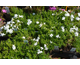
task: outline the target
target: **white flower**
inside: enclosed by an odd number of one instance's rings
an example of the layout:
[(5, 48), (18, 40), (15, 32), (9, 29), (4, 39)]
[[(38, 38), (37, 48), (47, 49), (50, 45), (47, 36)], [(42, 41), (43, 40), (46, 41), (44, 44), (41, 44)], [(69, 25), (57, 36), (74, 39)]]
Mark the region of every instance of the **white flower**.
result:
[(62, 26), (61, 26), (63, 33), (65, 30), (63, 26)]
[(40, 38), (41, 37), (37, 37), (38, 41)]
[(27, 24), (28, 25), (30, 25), (32, 22), (29, 18)]
[(43, 52), (39, 50), (41, 49), (36, 50), (38, 51), (37, 54), (39, 54)]
[(80, 13), (78, 13), (78, 16), (80, 16)]
[(47, 46), (45, 45), (47, 44), (44, 44), (45, 50), (48, 50)]
[(39, 23), (37, 20), (36, 24), (40, 24)]
[(70, 28), (70, 32), (74, 32), (74, 29), (73, 31), (74, 28)]
[(80, 20), (80, 18), (78, 17), (76, 17), (76, 20)]
[(26, 23), (28, 24), (29, 25), (33, 22), (31, 21)]
[(35, 15), (35, 13), (32, 14)]
[(34, 43), (34, 46), (38, 45), (37, 44), (37, 43), (38, 42)]
[(36, 50), (39, 51), (40, 51), (40, 49)]
[(42, 23), (38, 26), (42, 27)]
[(60, 38), (60, 36), (58, 35), (56, 35), (56, 38)]
[(44, 44), (45, 50), (48, 50), (47, 46), (45, 45), (47, 44)]
[(17, 22), (20, 22), (18, 19)]
[(49, 42), (52, 43), (52, 41)]
[(78, 31), (78, 27), (73, 26), (72, 30), (73, 29), (76, 29), (74, 30)]
[(65, 16), (70, 16), (70, 14), (69, 13), (65, 13)]
[(7, 32), (11, 34), (13, 33), (13, 30), (11, 29), (7, 29), (6, 32), (7, 34)]
[(42, 51), (43, 49), (43, 47), (39, 47), (41, 48)]
[(76, 27), (75, 30), (78, 31), (78, 27)]
[(16, 27), (16, 25), (12, 26), (15, 27)]
[(74, 16), (71, 14), (71, 21), (73, 21)]
[(7, 25), (5, 26), (4, 27), (5, 30), (9, 29), (9, 25)]
[(21, 37), (24, 39), (25, 39), (25, 36)]
[(71, 18), (75, 18), (74, 17), (71, 13)]
[(13, 25), (14, 24), (10, 24), (11, 28)]
[(52, 15), (55, 15), (53, 12)]
[(14, 45), (12, 45), (12, 49), (15, 50), (16, 48), (16, 46)]
[(19, 15), (20, 18), (23, 18), (23, 15)]
[(73, 33), (76, 35), (74, 36), (78, 36), (78, 32)]
[(17, 18), (19, 16), (16, 14), (15, 13), (14, 18)]
[(62, 20), (65, 20), (65, 17), (62, 17)]
[(7, 24), (10, 24), (10, 22), (7, 22)]
[(14, 24), (16, 22), (13, 21), (10, 23)]
[(50, 37), (53, 37), (53, 34), (50, 34)]
[(4, 36), (6, 34), (2, 33), (1, 32), (1, 36)]
[(46, 47), (46, 44), (44, 44), (44, 47)]
[(46, 48), (45, 46), (45, 50), (48, 50), (47, 46)]
[(37, 37), (37, 39), (33, 38), (35, 39), (32, 40), (38, 42), (40, 38), (41, 37)]
[(40, 40), (38, 39), (34, 40), (37, 42)]
[(38, 51), (37, 54), (41, 54), (42, 52), (43, 51)]

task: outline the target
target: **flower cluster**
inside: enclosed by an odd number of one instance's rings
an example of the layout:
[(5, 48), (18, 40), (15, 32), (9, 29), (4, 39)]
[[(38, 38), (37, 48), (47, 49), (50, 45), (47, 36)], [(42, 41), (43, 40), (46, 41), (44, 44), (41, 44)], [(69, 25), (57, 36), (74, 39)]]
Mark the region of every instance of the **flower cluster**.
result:
[(49, 50), (48, 49), (46, 45), (45, 43), (44, 46), (45, 50)]
[[(73, 28), (70, 28), (70, 32), (75, 32), (74, 34), (75, 34), (75, 36), (78, 36), (78, 27), (73, 26)], [(74, 30), (76, 30), (74, 31)], [(76, 31), (76, 32), (75, 31)]]
[[(23, 18), (23, 15), (19, 15), (15, 14), (13, 18), (12, 17), (11, 21), (9, 21), (5, 24), (7, 25), (2, 26), (0, 29), (2, 30), (0, 34), (0, 36), (3, 36), (7, 34), (7, 33), (12, 34), (13, 32), (18, 30), (21, 23), (23, 23), (19, 20), (18, 19), (19, 18)], [(16, 19), (17, 18), (17, 21)]]
[(33, 41), (36, 41), (34, 44), (35, 47), (38, 43), (40, 39), (39, 35), (36, 40), (34, 37)]
[(30, 25), (32, 22), (29, 18), (27, 24), (28, 25)]
[(38, 51), (37, 54), (41, 54), (43, 52), (39, 50), (41, 49), (36, 50)]
[(56, 10), (56, 7), (51, 7), (48, 9), (52, 10)]
[[(1, 51), (5, 53), (4, 50), (11, 51), (8, 53), (6, 51), (6, 55), (9, 54), (9, 53), (13, 55), (9, 56), (9, 58), (28, 58), (33, 59), (33, 58), (35, 59), (40, 58), (38, 59), (42, 58), (46, 58), (48, 57), (49, 59), (49, 52), (47, 51), (50, 51), (54, 49), (54, 46), (59, 46), (57, 47), (61, 48), (61, 46), (66, 46), (68, 43), (74, 46), (74, 45), (78, 47), (78, 48), (80, 47), (79, 41), (80, 38), (79, 33), (79, 25), (80, 27), (79, 21), (76, 20), (79, 20), (80, 13), (77, 14), (79, 15), (75, 15), (72, 13), (67, 12), (69, 11), (61, 10), (61, 8), (58, 12), (54, 7), (53, 10), (55, 11), (42, 11), (41, 13), (37, 13), (37, 16), (36, 13), (32, 13), (28, 16), (24, 15), (24, 18), (23, 15), (20, 15), (14, 14), (14, 17), (10, 20), (12, 21), (7, 22), (6, 25), (2, 26), (0, 29), (1, 33), (0, 31), (1, 37), (2, 36), (6, 35), (7, 33), (11, 34), (15, 32), (17, 30), (18, 30), (17, 32), (18, 34), (16, 36), (12, 37), (12, 36), (6, 41), (2, 41), (1, 46), (0, 44), (0, 48), (5, 49)], [(15, 52), (17, 52), (17, 53), (15, 56)], [(79, 45), (77, 45), (75, 44), (79, 44)], [(7, 57), (5, 56), (4, 56), (5, 58)], [(9, 49), (12, 48), (11, 50)], [(27, 21), (26, 19), (27, 17)], [(2, 55), (4, 55), (3, 53)]]

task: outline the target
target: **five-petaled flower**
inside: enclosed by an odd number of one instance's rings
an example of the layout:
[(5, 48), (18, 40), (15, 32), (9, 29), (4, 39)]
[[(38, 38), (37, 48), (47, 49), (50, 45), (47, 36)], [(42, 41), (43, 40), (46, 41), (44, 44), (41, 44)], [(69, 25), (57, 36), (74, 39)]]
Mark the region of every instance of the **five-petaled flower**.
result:
[(2, 9), (2, 12), (4, 13), (8, 12), (4, 9)]
[(25, 36), (21, 37), (24, 39), (25, 39)]
[(12, 45), (12, 49), (15, 50), (16, 48), (16, 46), (14, 45)]
[(0, 17), (0, 22), (2, 20)]
[(50, 37), (53, 37), (53, 34), (50, 34)]

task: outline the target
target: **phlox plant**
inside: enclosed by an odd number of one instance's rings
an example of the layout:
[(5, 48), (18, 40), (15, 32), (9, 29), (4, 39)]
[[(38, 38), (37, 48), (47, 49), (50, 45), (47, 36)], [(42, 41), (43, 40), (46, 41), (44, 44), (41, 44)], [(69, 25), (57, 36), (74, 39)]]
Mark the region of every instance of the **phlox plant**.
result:
[[(47, 44), (49, 48), (49, 50), (51, 50), (53, 49), (54, 46), (58, 46), (61, 47), (62, 45), (65, 46), (68, 44), (69, 44), (73, 45), (76, 39), (77, 38), (79, 38), (76, 36), (80, 36), (78, 34), (79, 32), (79, 28), (78, 28), (77, 32), (75, 29), (72, 33), (70, 30), (71, 28), (76, 27), (77, 30), (77, 27), (79, 27), (79, 24), (78, 24), (80, 20), (76, 19), (76, 18), (80, 16), (76, 15), (75, 15), (71, 13), (68, 13), (67, 11), (63, 11), (59, 10), (59, 11), (54, 10), (56, 11), (51, 11), (49, 10), (48, 12), (44, 11), (40, 13), (39, 14), (39, 18), (37, 19), (38, 15), (36, 12), (35, 16), (31, 14), (30, 13), (30, 17), (27, 17), (33, 21), (34, 22), (30, 24), (30, 26), (32, 29), (33, 31), (33, 27), (34, 29), (36, 25), (36, 27), (38, 32), (36, 33), (41, 36), (41, 37), (40, 41), (39, 41), (41, 45), (46, 43)], [(40, 23), (42, 23), (42, 27), (37, 27), (41, 24)], [(65, 30), (64, 32), (63, 29), (60, 28), (63, 26)], [(51, 32), (53, 35), (53, 37), (50, 37)], [(36, 24), (37, 21), (39, 21), (39, 23), (40, 24)], [(61, 18), (65, 17), (64, 20)], [(56, 36), (59, 35), (60, 37), (60, 38)], [(50, 47), (49, 46), (51, 46), (53, 44), (53, 47)], [(33, 26), (34, 23), (35, 26)], [(53, 30), (53, 32), (50, 31)], [(44, 42), (42, 42), (43, 39)], [(52, 42), (52, 44), (49, 43)], [(45, 25), (43, 24), (46, 23)], [(43, 32), (46, 31), (45, 33)], [(32, 34), (34, 33), (29, 33)], [(30, 28), (29, 30), (31, 30)], [(34, 30), (36, 30), (35, 28)], [(75, 35), (76, 33), (77, 35)], [(72, 41), (69, 41), (70, 40)], [(51, 48), (53, 48), (51, 49), (50, 48)]]
[[(14, 11), (13, 13), (14, 7), (11, 10), (10, 14), (12, 18), (11, 18), (11, 21), (9, 21), (3, 26), (0, 29), (2, 29), (2, 32), (0, 33), (1, 34), (1, 36), (8, 36), (11, 37), (11, 33), (12, 35), (15, 35), (15, 33), (17, 33), (18, 30), (22, 29), (25, 26), (23, 25), (23, 21), (25, 21), (26, 18), (25, 17), (23, 13), (23, 10), (20, 9), (20, 10), (17, 9), (18, 11), (17, 12)], [(21, 15), (22, 13), (23, 15)], [(24, 19), (23, 19), (24, 16)], [(16, 13), (14, 14), (14, 13)], [(19, 14), (19, 13), (21, 13)], [(16, 8), (15, 9), (16, 9)]]
[[(1, 53), (0, 54), (0, 58), (17, 59), (50, 59), (49, 52), (54, 49), (54, 46), (59, 46), (60, 49), (63, 46), (67, 46), (67, 44), (69, 44), (74, 47), (76, 47), (78, 53), (80, 51), (79, 46), (80, 48), (79, 41), (80, 36), (79, 31), (80, 30), (79, 27), (80, 27), (79, 22), (80, 22), (79, 13), (76, 14), (78, 15), (71, 14), (73, 13), (69, 13), (66, 11), (59, 10), (57, 11), (58, 10), (52, 11), (50, 10), (46, 12), (44, 9), (39, 13), (35, 13), (35, 12), (29, 14), (31, 15), (26, 16), (22, 9), (17, 9), (14, 7), (12, 8), (11, 9), (11, 13), (10, 13), (13, 18), (13, 20), (15, 23), (14, 25), (18, 26), (18, 30), (17, 30), (13, 32), (15, 34), (11, 34), (9, 33), (6, 35), (10, 35), (8, 39), (9, 40), (3, 41), (1, 41), (0, 45), (0, 49)], [(7, 32), (5, 31), (3, 30), (3, 32)], [(9, 27), (12, 28), (12, 27), (13, 26)], [(18, 25), (21, 24), (20, 26)]]

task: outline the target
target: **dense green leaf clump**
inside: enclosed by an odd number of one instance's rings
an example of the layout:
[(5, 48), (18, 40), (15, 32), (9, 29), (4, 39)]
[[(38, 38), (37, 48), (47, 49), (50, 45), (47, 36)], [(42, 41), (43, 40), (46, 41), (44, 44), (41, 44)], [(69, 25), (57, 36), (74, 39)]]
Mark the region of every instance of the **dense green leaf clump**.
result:
[[(80, 51), (79, 46), (80, 48), (79, 41), (80, 36), (79, 32), (80, 28), (79, 30), (80, 25), (79, 24), (80, 22), (79, 15), (75, 15), (67, 12), (68, 11), (63, 11), (59, 10), (51, 11), (49, 10), (47, 13), (44, 9), (43, 11), (39, 13), (34, 13), (36, 12), (29, 14), (31, 15), (26, 16), (24, 12), (22, 12), (24, 11), (20, 9), (13, 7), (15, 8), (11, 8), (11, 15), (13, 18), (14, 14), (23, 15), (23, 18), (18, 19), (23, 22), (19, 28), (18, 32), (17, 30), (16, 33), (17, 35), (12, 36), (14, 37), (9, 36), (9, 39), (5, 41), (1, 41), (0, 46), (0, 58), (17, 59), (23, 59), (21, 58), (26, 59), (47, 59), (51, 58), (49, 56), (49, 51), (53, 50), (54, 48), (54, 46), (59, 46), (60, 49), (61, 47), (62, 46), (67, 46), (65, 45), (69, 44), (77, 48), (77, 51)], [(13, 33), (14, 34), (9, 34), (11, 35), (15, 34)]]

